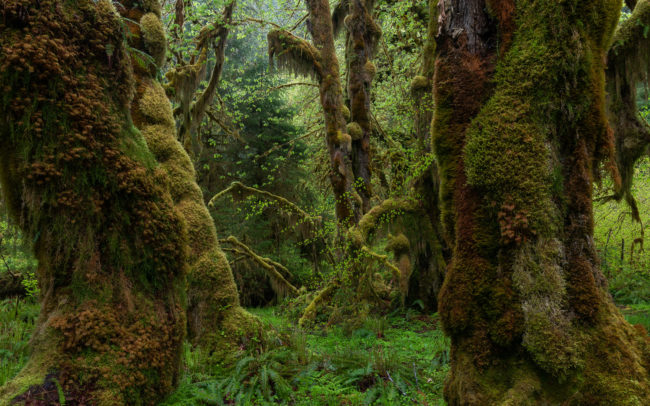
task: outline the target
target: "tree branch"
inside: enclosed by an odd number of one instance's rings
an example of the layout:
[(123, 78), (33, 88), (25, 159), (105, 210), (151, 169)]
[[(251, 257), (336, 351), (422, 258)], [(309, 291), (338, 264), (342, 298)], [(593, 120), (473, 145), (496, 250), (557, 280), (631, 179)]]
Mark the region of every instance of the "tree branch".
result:
[(220, 242), (233, 245), (241, 249), (241, 251), (267, 271), (267, 274), (271, 280), (274, 291), (280, 296), (285, 296), (288, 292), (293, 296), (298, 296), (298, 289), (285, 279), (284, 277), (275, 267), (279, 265), (280, 268), (289, 273), (288, 269), (281, 265), (267, 258), (264, 258), (258, 255), (249, 247), (233, 236), (229, 236), (226, 240), (220, 240)]
[(285, 30), (271, 30), (267, 37), (270, 66), (273, 66), (272, 62), (274, 57), (279, 68), (284, 69), (294, 74), (310, 77), (321, 76), (321, 57), (320, 53), (311, 43), (304, 39), (300, 38)]

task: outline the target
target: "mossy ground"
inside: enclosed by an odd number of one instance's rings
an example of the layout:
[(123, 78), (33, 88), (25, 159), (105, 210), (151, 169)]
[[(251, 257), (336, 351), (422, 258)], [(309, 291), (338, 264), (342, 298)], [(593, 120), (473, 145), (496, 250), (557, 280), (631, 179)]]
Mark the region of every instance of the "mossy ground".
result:
[[(241, 396), (239, 404), (342, 405), (411, 405), (415, 404), (444, 405), (442, 394), (443, 382), (448, 370), (448, 355), (449, 343), (442, 333), (436, 315), (425, 315), (414, 312), (396, 314), (389, 317), (368, 319), (360, 328), (350, 331), (342, 327), (311, 331), (300, 330), (275, 307), (251, 310), (277, 338), (275, 346), (263, 355), (239, 353), (240, 358), (234, 369), (221, 366), (208, 368), (204, 355), (186, 343), (183, 350), (184, 366), (180, 387), (164, 402), (165, 406), (214, 404)], [(38, 304), (26, 299), (0, 301), (0, 386), (11, 379), (28, 361), (28, 341), (38, 313)], [(623, 311), (629, 323), (640, 324), (650, 331), (650, 303), (624, 306)], [(264, 379), (268, 380), (268, 391), (265, 396)]]

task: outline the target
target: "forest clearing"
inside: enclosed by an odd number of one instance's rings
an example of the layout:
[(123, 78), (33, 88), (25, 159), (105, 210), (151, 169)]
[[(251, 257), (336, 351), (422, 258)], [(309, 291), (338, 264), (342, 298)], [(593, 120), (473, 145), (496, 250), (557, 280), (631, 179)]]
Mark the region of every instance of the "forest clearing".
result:
[(650, 0), (0, 0), (0, 406), (241, 405), (518, 405), (650, 406), (650, 253), (644, 241), (650, 218)]

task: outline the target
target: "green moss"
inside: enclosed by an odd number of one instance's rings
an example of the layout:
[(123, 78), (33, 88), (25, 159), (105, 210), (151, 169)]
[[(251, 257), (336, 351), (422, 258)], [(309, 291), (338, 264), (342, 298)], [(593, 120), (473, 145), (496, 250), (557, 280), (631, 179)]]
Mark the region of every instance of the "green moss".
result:
[(352, 123), (348, 123), (347, 128), (348, 133), (351, 137), (352, 140), (358, 140), (362, 139), (363, 135), (363, 130), (359, 124), (355, 122), (350, 122)]
[(430, 89), (430, 83), (428, 78), (424, 76), (417, 76), (415, 77), (414, 77), (411, 83), (411, 92), (414, 93)]
[(162, 67), (164, 63), (166, 55), (167, 43), (165, 32), (159, 16), (153, 13), (145, 13), (140, 20), (140, 25), (146, 50), (152, 57), (158, 67)]
[[(127, 108), (132, 99), (134, 79), (118, 15), (110, 2), (47, 0), (37, 3), (12, 0), (5, 5), (6, 18), (0, 28), (1, 65), (0, 84), (5, 90), (0, 108), (6, 121), (0, 126), (3, 147), (2, 174), (3, 190), (13, 190), (13, 214), (32, 244), (39, 263), (39, 282), (43, 289), (42, 314), (32, 340), (35, 352), (19, 376), (2, 389), (4, 398), (20, 395), (19, 401), (30, 405), (56, 378), (65, 394), (82, 394), (88, 402), (99, 404), (152, 404), (170, 391), (178, 375), (178, 350), (184, 336), (185, 320), (183, 305), (186, 233), (184, 222), (173, 208), (166, 175), (161, 172), (141, 133), (132, 127)], [(27, 9), (30, 17), (27, 21), (20, 17)]]
[(385, 246), (386, 251), (390, 251), (395, 253), (397, 255), (403, 252), (407, 252), (410, 248), (410, 243), (407, 237), (402, 233), (400, 233), (394, 236), (389, 236), (387, 245)]

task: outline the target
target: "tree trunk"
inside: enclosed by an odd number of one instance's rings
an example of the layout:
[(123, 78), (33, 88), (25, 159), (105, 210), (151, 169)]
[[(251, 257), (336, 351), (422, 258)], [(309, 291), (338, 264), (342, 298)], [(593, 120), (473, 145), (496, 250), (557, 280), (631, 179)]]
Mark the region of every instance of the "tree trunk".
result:
[(372, 194), (370, 159), (370, 136), (372, 132), (371, 115), (371, 85), (377, 69), (372, 62), (376, 46), (381, 34), (381, 29), (375, 22), (372, 16), (374, 5), (374, 0), (349, 0), (349, 12), (344, 23), (348, 31), (346, 47), (346, 57), (348, 68), (348, 90), (350, 117), (350, 122), (347, 126), (348, 132), (352, 140), (351, 156), (352, 160), (352, 168), (355, 178), (355, 189), (362, 200), (361, 209), (363, 215), (370, 210), (370, 198)]
[(354, 176), (351, 159), (352, 139), (348, 133), (344, 108), (342, 90), (340, 79), (339, 68), (334, 41), (334, 37), (329, 4), (328, 0), (305, 0), (310, 17), (310, 30), (314, 45), (320, 54), (319, 83), (321, 103), (325, 118), (327, 143), (332, 167), (330, 177), (336, 201), (336, 210), (338, 221), (346, 227), (357, 223), (361, 214), (361, 203), (355, 200), (360, 198), (353, 188)]
[(415, 129), (422, 166), (417, 168), (420, 172), (414, 183), (414, 189), (416, 197), (421, 203), (431, 226), (426, 228), (418, 224), (415, 229), (420, 230), (414, 250), (414, 268), (409, 285), (408, 302), (412, 303), (419, 300), (426, 310), (435, 310), (438, 306), (437, 298), (444, 279), (449, 250), (444, 241), (440, 218), (439, 198), (440, 184), (437, 162), (432, 159), (431, 128), (434, 108), (433, 91), (433, 82), (435, 67), (435, 39), (437, 32), (437, 0), (428, 0), (429, 17), (427, 37), (423, 49), (422, 58), (423, 62), (418, 75), (411, 81), (411, 96), (413, 100), (415, 109)]
[(178, 380), (181, 347), (185, 333), (185, 286), (187, 231), (184, 221), (175, 209), (170, 192), (171, 177), (157, 165), (142, 136), (131, 124), (128, 108), (132, 98), (134, 81), (130, 56), (124, 45), (120, 19), (110, 1), (4, 0), (0, 22), (0, 86), (3, 90), (0, 117), (0, 178), (10, 214), (32, 244), (38, 263), (37, 275), (41, 291), (41, 313), (31, 340), (33, 352), (23, 371), (0, 390), (0, 404), (58, 404), (61, 390), (68, 404), (96, 404), (100, 405), (155, 404), (171, 391)]
[(445, 331), (452, 337), (451, 368), (443, 394), (450, 405), (521, 405), (526, 404), (635, 405), (650, 404), (650, 351), (646, 336), (627, 324), (613, 303), (600, 270), (593, 240), (592, 183), (599, 163), (613, 156), (613, 142), (605, 114), (604, 69), (610, 39), (619, 17), (620, 1), (608, 0), (531, 1), (440, 0), (434, 92), (436, 104), (433, 131), (434, 146), (440, 166), (443, 219), (446, 235), (455, 250), (440, 296), (439, 310)]
[[(176, 136), (176, 129), (171, 106), (161, 85), (153, 77), (156, 66), (136, 66), (134, 68), (136, 83), (136, 93), (131, 109), (134, 124), (141, 132), (149, 148), (162, 169), (167, 173), (170, 179), (169, 188), (175, 208), (187, 224), (190, 254), (188, 259), (189, 267), (187, 278), (188, 285), (187, 294), (188, 337), (193, 344), (199, 345), (218, 362), (241, 347), (245, 347), (251, 338), (259, 336), (261, 332), (259, 323), (256, 318), (241, 307), (236, 285), (228, 261), (219, 245), (214, 222), (204, 202), (203, 195), (196, 181), (195, 170), (188, 153)], [(165, 56), (165, 42), (158, 44), (151, 41), (166, 41), (158, 8), (149, 8), (140, 2), (127, 0), (120, 11), (128, 20), (130, 46), (150, 54), (159, 66), (163, 64)], [(234, 1), (227, 8), (226, 15), (230, 18)], [(220, 43), (225, 42), (225, 32), (220, 38)]]

